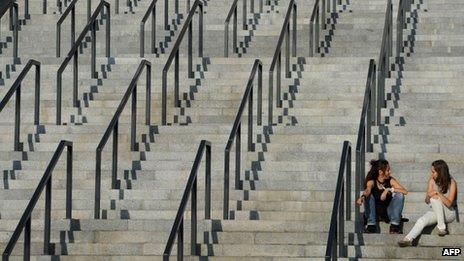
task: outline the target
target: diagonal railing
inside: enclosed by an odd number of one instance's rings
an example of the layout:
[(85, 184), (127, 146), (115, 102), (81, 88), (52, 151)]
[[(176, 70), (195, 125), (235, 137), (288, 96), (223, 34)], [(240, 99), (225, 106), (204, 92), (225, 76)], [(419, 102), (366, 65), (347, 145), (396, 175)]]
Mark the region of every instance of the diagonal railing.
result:
[(96, 44), (97, 36), (96, 38), (97, 24), (98, 20), (97, 19), (98, 15), (106, 8), (106, 38), (105, 36), (106, 44), (106, 57), (110, 58), (110, 5), (107, 1), (102, 0), (97, 7), (71, 49), (68, 54), (61, 64), (57, 72), (57, 87), (56, 110), (56, 124), (61, 126), (62, 92), (62, 74), (69, 64), (70, 61), (73, 60), (73, 89), (72, 98), (74, 107), (78, 107), (78, 61), (79, 47), (90, 30), (91, 33), (91, 78), (97, 78), (96, 65)]
[(199, 20), (198, 24), (199, 28), (198, 37), (199, 35), (198, 48), (198, 56), (203, 58), (203, 4), (201, 0), (196, 0), (193, 5), (189, 13), (167, 60), (162, 73), (162, 106), (161, 113), (162, 125), (167, 125), (167, 99), (168, 79), (167, 75), (174, 60), (174, 107), (180, 107), (179, 92), (179, 84), (180, 48), (182, 42), (185, 34), (188, 31), (188, 78), (194, 78), (193, 63), (193, 28), (193, 18), (198, 8)]
[(248, 130), (247, 137), (248, 135), (247, 151), (254, 151), (253, 136), (253, 101), (254, 81), (257, 75), (257, 120), (257, 125), (262, 126), (262, 75), (263, 67), (262, 62), (258, 59), (256, 59), (250, 74), (235, 120), (225, 148), (224, 167), (224, 191), (223, 214), (224, 220), (229, 218), (229, 194), (230, 159), (230, 155), (235, 140), (235, 189), (242, 189), (242, 185), (240, 182), (241, 160), (241, 132), (242, 120), (245, 109), (248, 105)]
[(171, 230), (170, 235), (163, 254), (163, 260), (168, 261), (177, 236), (177, 260), (183, 260), (184, 236), (184, 216), (189, 198), (191, 202), (191, 224), (190, 231), (191, 239), (190, 243), (191, 255), (198, 255), (200, 254), (197, 247), (197, 212), (198, 170), (206, 150), (205, 167), (205, 220), (211, 219), (211, 143), (203, 139), (200, 144), (188, 179), (174, 223)]
[(96, 165), (95, 188), (95, 199), (94, 218), (99, 220), (100, 216), (101, 184), (102, 152), (111, 135), (113, 136), (112, 153), (112, 179), (111, 186), (113, 190), (118, 188), (117, 178), (118, 162), (118, 145), (119, 123), (119, 119), (130, 97), (131, 99), (131, 130), (130, 135), (131, 151), (137, 150), (136, 138), (137, 100), (137, 83), (144, 69), (146, 68), (146, 93), (145, 116), (145, 125), (150, 125), (151, 121), (151, 63), (146, 60), (142, 60), (123, 97), (116, 111), (96, 149)]
[(22, 145), (20, 141), (20, 135), (21, 113), (21, 96), (22, 82), (32, 67), (35, 66), (35, 88), (34, 111), (34, 125), (39, 125), (40, 111), (40, 69), (41, 65), (40, 62), (30, 59), (19, 75), (13, 84), (0, 102), (0, 114), (13, 96), (15, 94), (15, 107), (14, 134), (14, 151), (22, 151)]
[(310, 19), (309, 34), (309, 57), (313, 57), (315, 53), (320, 53), (319, 43), (320, 35), (321, 31), (327, 29), (327, 15), (334, 19), (337, 14), (337, 4), (341, 4), (341, 0), (316, 0), (314, 5)]
[[(171, 0), (164, 0), (164, 24), (165, 30), (169, 30), (169, 1), (173, 1)], [(179, 14), (179, 0), (175, 0), (174, 4), (174, 8), (175, 14)], [(186, 13), (189, 14), (191, 10), (191, 0), (187, 0), (186, 3)], [(195, 11), (194, 9), (193, 11)]]
[(13, 233), (2, 255), (2, 261), (8, 261), (22, 232), (24, 231), (24, 239), (23, 260), (30, 260), (31, 250), (31, 225), (32, 213), (45, 188), (45, 214), (44, 219), (45, 223), (44, 230), (44, 242), (43, 250), (44, 255), (51, 255), (53, 250), (50, 243), (51, 233), (51, 212), (52, 206), (51, 202), (52, 198), (52, 173), (64, 149), (67, 148), (66, 169), (66, 219), (72, 219), (72, 181), (73, 171), (72, 167), (73, 155), (73, 142), (62, 140), (55, 151), (34, 193), (29, 201), (25, 210), (22, 215), (20, 220)]
[[(229, 27), (230, 21), (233, 17), (232, 45), (232, 49), (233, 53), (237, 53), (237, 31), (238, 23), (237, 19), (238, 13), (238, 0), (234, 0), (227, 16), (225, 20), (224, 27), (224, 56), (228, 58), (229, 50)], [(243, 30), (247, 30), (247, 0), (242, 0), (243, 2), (242, 14), (243, 18), (242, 26)], [(254, 0), (251, 0), (250, 6), (250, 10), (251, 14), (254, 14)], [(259, 13), (263, 13), (263, 0), (260, 0), (259, 9)]]
[[(269, 73), (269, 93), (268, 100), (269, 98), (268, 119), (269, 125), (273, 125), (273, 114), (274, 74), (276, 70), (276, 107), (282, 107), (281, 92), (281, 66), (283, 43), (285, 38), (285, 77), (291, 77), (290, 66), (290, 45), (292, 48), (292, 57), (296, 57), (297, 49), (297, 6), (294, 0), (291, 0), (288, 7), (279, 38), (273, 58), (270, 66)], [(290, 38), (290, 19), (293, 15), (292, 26), (292, 44)]]
[(0, 23), (3, 16), (9, 11), (9, 24), (10, 30), (14, 31), (13, 32), (13, 58), (16, 59), (18, 58), (18, 29), (19, 25), (18, 16), (19, 15), (18, 10), (18, 4), (13, 1), (9, 1), (8, 3), (4, 4), (0, 10)]

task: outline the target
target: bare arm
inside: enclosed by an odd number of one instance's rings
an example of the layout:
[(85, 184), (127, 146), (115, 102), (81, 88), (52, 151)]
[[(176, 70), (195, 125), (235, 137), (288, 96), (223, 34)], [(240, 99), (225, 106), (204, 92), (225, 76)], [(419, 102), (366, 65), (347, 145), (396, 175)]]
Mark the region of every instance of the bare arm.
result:
[(371, 181), (368, 181), (366, 185), (366, 189), (362, 192), (362, 196), (356, 200), (356, 202), (358, 205), (362, 205), (364, 201), (364, 199), (368, 197), (371, 193), (371, 191), (374, 185), (374, 181), (370, 180)]
[(408, 194), (408, 190), (401, 185), (396, 179), (392, 177), (390, 183), (395, 192), (398, 192), (404, 194), (402, 195), (406, 195)]
[(452, 178), (451, 182), (448, 196), (444, 196), (442, 193), (438, 192), (437, 191), (437, 196), (442, 200), (443, 204), (449, 208), (451, 207), (453, 203), (456, 196), (457, 191), (457, 187), (456, 183)]
[(427, 189), (425, 201), (428, 205), (430, 202), (430, 198), (434, 196), (435, 194), (436, 196), (436, 192), (433, 187), (433, 179), (431, 178), (429, 178)]

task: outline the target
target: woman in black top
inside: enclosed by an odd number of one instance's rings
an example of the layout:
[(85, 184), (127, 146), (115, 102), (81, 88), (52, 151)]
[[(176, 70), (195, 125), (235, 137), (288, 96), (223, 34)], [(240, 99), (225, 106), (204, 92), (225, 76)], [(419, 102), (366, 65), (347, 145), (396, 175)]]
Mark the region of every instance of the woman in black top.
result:
[(395, 234), (401, 233), (400, 228), (401, 216), (404, 204), (404, 197), (408, 192), (395, 178), (391, 176), (391, 170), (387, 160), (379, 159), (381, 160), (373, 160), (370, 162), (371, 168), (366, 177), (364, 185), (364, 190), (360, 198), (359, 197), (356, 204), (360, 205), (364, 203), (365, 215), (367, 219), (367, 226), (365, 230), (366, 233), (375, 233), (377, 230), (377, 217), (380, 217), (386, 220), (390, 220), (390, 233)]

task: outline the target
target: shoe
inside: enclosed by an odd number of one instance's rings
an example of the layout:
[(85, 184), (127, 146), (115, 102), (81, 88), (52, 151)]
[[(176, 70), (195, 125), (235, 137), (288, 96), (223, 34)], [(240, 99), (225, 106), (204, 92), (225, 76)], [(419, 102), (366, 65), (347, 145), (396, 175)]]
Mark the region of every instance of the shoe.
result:
[(377, 229), (375, 225), (367, 225), (367, 226), (364, 231), (364, 233), (376, 233), (377, 231)]
[(448, 234), (448, 233), (447, 229), (438, 229), (438, 233), (437, 231), (438, 236), (443, 237)]
[(399, 247), (407, 247), (412, 246), (412, 241), (407, 239), (408, 238), (404, 238), (398, 242)]
[(400, 227), (401, 226), (392, 224), (390, 225), (390, 229), (389, 233), (392, 234), (402, 234), (402, 232)]

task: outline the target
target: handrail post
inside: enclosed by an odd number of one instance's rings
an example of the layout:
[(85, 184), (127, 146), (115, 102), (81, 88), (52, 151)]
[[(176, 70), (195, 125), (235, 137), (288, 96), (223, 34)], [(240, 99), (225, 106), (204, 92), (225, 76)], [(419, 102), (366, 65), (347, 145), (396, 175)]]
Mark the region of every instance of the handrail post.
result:
[(15, 103), (15, 119), (14, 138), (14, 150), (16, 151), (20, 151), (22, 150), (20, 142), (20, 134), (21, 108), (21, 85), (20, 83), (16, 92)]
[(290, 25), (289, 22), (286, 26), (285, 41), (286, 41), (285, 52), (285, 74), (286, 78), (290, 78), (291, 77), (290, 66)]
[(232, 52), (235, 53), (237, 53), (237, 41), (238, 35), (237, 37), (238, 25), (238, 15), (237, 6), (233, 14), (233, 48)]
[(87, 19), (90, 20), (91, 16), (91, 0), (87, 0)]
[(74, 53), (73, 64), (73, 105), (74, 107), (78, 107), (79, 106), (78, 103), (78, 51), (77, 49)]
[[(109, 58), (110, 58), (111, 54), (111, 23), (110, 21), (111, 17), (110, 6), (108, 3), (106, 6), (107, 13), (106, 26), (106, 57)], [(102, 11), (103, 13), (103, 10)]]
[(243, 30), (247, 30), (247, 0), (243, 0), (243, 14), (242, 18), (243, 18), (242, 24)]
[(132, 94), (131, 111), (131, 151), (135, 151), (137, 150), (136, 137), (136, 131), (137, 111), (137, 83), (134, 87)]
[(91, 78), (97, 78), (96, 65), (96, 23), (95, 20), (92, 24), (91, 29)]
[(282, 53), (280, 50), (278, 57), (277, 64), (276, 89), (276, 107), (280, 108), (282, 107), (281, 98), (281, 61)]
[(112, 183), (111, 187), (112, 189), (116, 189), (118, 188), (117, 183), (118, 160), (118, 145), (119, 125), (119, 121), (116, 121), (115, 126), (114, 124), (113, 132), (112, 157)]
[(344, 239), (345, 233), (345, 222), (344, 220), (345, 216), (344, 197), (345, 197), (344, 193), (344, 189), (343, 178), (342, 180), (342, 184), (340, 194), (339, 208), (338, 219), (339, 219), (338, 224), (339, 225), (338, 230), (338, 244), (339, 256), (342, 257), (346, 257), (345, 252), (345, 243)]
[(61, 125), (61, 118), (62, 92), (62, 73), (59, 71), (58, 70), (57, 77), (57, 91), (56, 96), (57, 94), (56, 101), (56, 125)]
[(229, 180), (230, 170), (229, 166), (230, 162), (230, 151), (226, 149), (225, 151), (224, 160), (224, 195), (223, 218), (228, 220), (229, 216)]
[(166, 125), (167, 123), (167, 82), (167, 71), (165, 70), (163, 70), (162, 81), (162, 102), (161, 113), (162, 125)]
[(169, 0), (165, 0), (164, 3), (164, 26), (165, 30), (169, 30), (169, 21), (168, 12), (169, 6), (168, 8), (169, 4)]
[(143, 58), (144, 56), (144, 37), (145, 39), (144, 34), (145, 34), (144, 29), (144, 24), (143, 21), (140, 25), (140, 57)]
[(41, 77), (40, 79), (41, 69), (41, 64), (39, 63), (35, 65), (35, 104), (34, 119), (34, 123), (35, 125), (39, 125), (40, 123), (40, 89), (41, 83), (40, 85)]
[(262, 91), (263, 79), (262, 77), (263, 71), (261, 62), (258, 66), (258, 92), (257, 111), (257, 125), (260, 126), (262, 125)]
[(72, 190), (73, 182), (72, 178), (73, 174), (73, 168), (72, 164), (73, 160), (73, 148), (72, 143), (66, 145), (67, 149), (67, 154), (66, 169), (67, 175), (66, 184), (67, 182), (66, 189), (66, 219), (72, 219)]
[(156, 45), (155, 40), (156, 42), (156, 4), (153, 8), (151, 18), (152, 16), (152, 26), (151, 43), (151, 50), (152, 54), (155, 53)]
[(352, 188), (351, 189), (352, 179), (352, 172), (351, 174), (352, 168), (352, 150), (351, 146), (349, 146), (348, 151), (346, 162), (346, 183), (345, 181), (346, 187), (346, 219), (347, 221), (351, 221), (351, 200), (352, 192), (351, 194)]
[[(71, 12), (71, 46), (70, 48), (72, 49), (75, 42), (75, 6), (73, 6)], [(58, 39), (57, 40), (58, 42)]]
[(151, 64), (147, 64), (146, 69), (146, 112), (145, 123), (146, 125), (150, 125), (151, 123)]
[(211, 217), (211, 164), (212, 166), (211, 159), (211, 155), (212, 150), (211, 145), (207, 145), (206, 148), (206, 157), (205, 164), (206, 162), (205, 171), (205, 219), (210, 219)]
[(271, 126), (273, 125), (273, 86), (273, 77), (274, 79), (273, 71), (269, 71), (269, 81), (268, 100), (268, 125)]
[(229, 32), (228, 29), (229, 29), (228, 25), (230, 24), (226, 23), (224, 27), (224, 57), (228, 57), (228, 49), (229, 45), (228, 43), (229, 35), (228, 37)]
[(48, 180), (46, 187), (45, 204), (45, 215), (44, 222), (45, 220), (44, 231), (44, 253), (45, 255), (49, 255), (51, 254), (50, 247), (50, 242), (51, 222), (51, 202), (52, 184), (52, 180), (51, 176)]
[[(179, 79), (179, 69), (180, 65), (179, 50), (177, 50), (175, 58), (175, 62), (174, 67), (175, 65), (174, 74), (174, 107), (180, 107), (179, 90), (179, 84), (180, 86)], [(190, 62), (191, 56), (191, 54), (189, 54), (189, 60)], [(190, 65), (191, 67), (191, 65), (189, 62)]]
[(240, 181), (241, 167), (241, 122), (238, 126), (237, 132), (235, 140), (236, 149), (235, 160), (235, 188), (236, 190), (241, 189)]
[(203, 17), (204, 13), (203, 10), (203, 5), (199, 5), (199, 40), (198, 49), (199, 47), (199, 57), (203, 57)]
[(297, 5), (293, 5), (293, 39), (293, 43), (292, 56), (295, 57), (297, 56)]
[(253, 87), (250, 91), (248, 101), (248, 144), (248, 151), (254, 151), (253, 136)]
[(98, 149), (97, 148), (96, 155), (96, 162), (95, 189), (95, 193), (94, 197), (95, 197), (94, 215), (94, 219), (100, 219), (100, 208), (101, 188), (101, 169), (102, 151)]
[(18, 5), (17, 3), (13, 3), (14, 17), (13, 36), (13, 56), (15, 60), (15, 62), (18, 57), (18, 30), (19, 24), (18, 15), (19, 17), (18, 9)]
[(191, 255), (193, 256), (197, 254), (196, 252), (197, 234), (197, 182), (198, 178), (195, 178), (192, 189), (191, 194), (191, 245)]
[[(188, 26), (188, 76), (189, 78), (193, 78), (194, 77), (193, 66), (193, 52), (192, 48), (193, 44), (192, 45), (193, 39), (193, 33), (192, 26), (192, 22), (190, 22)], [(178, 61), (178, 57), (179, 51), (177, 51), (176, 56), (176, 61)]]
[[(30, 256), (31, 250), (30, 252), (31, 244), (31, 218), (30, 216), (27, 220), (26, 225), (24, 229), (24, 249), (23, 253), (24, 259), (29, 261), (30, 260)], [(3, 257), (3, 260), (8, 260), (8, 257)]]

